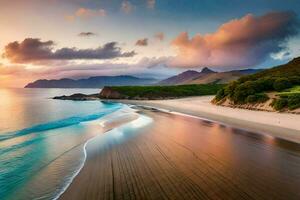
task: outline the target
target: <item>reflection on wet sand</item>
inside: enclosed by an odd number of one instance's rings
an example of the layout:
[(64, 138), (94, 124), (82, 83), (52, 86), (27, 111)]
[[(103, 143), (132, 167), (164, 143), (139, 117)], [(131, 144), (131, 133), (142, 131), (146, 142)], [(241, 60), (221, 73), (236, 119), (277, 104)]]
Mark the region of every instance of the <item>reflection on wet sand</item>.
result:
[(148, 116), (152, 118), (153, 122), (145, 127), (137, 129), (123, 129), (120, 137), (113, 137), (108, 134), (100, 137), (87, 147), (88, 156), (86, 164), (74, 181), (61, 198), (66, 199), (284, 199), (300, 199), (300, 145), (271, 137), (247, 132), (222, 125), (213, 122), (166, 113), (149, 111), (142, 111)]

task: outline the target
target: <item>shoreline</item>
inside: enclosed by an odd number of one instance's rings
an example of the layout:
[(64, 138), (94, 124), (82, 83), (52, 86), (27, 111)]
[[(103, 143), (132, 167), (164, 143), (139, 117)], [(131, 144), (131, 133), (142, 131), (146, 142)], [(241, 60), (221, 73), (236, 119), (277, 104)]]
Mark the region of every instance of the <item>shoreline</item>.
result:
[(61, 190), (56, 196), (56, 197), (52, 199), (54, 200), (56, 200), (60, 199), (60, 198), (67, 190), (74, 180), (78, 175), (81, 171), (85, 164), (87, 158), (87, 154), (86, 147), (90, 141), (91, 141), (96, 138), (96, 137), (97, 136), (93, 137), (87, 140), (83, 145), (83, 150), (84, 158), (81, 164), (78, 169), (70, 178), (70, 180), (68, 180), (65, 184), (65, 185)]
[[(236, 197), (243, 198), (245, 194), (256, 199), (262, 196), (269, 197), (286, 197), (286, 194), (294, 198), (299, 195), (295, 184), (285, 184), (291, 181), (290, 176), (285, 177), (282, 168), (273, 167), (272, 163), (283, 163), (295, 161), (288, 158), (292, 150), (297, 156), (300, 151), (298, 144), (289, 142), (274, 138), (260, 137), (258, 133), (254, 138), (245, 131), (234, 130), (235, 128), (221, 126), (217, 123), (212, 123), (208, 120), (198, 120), (199, 116), (189, 120), (185, 114), (175, 113), (169, 113), (165, 110), (157, 110), (141, 107), (136, 109), (144, 116), (153, 120), (152, 125), (139, 127), (139, 122), (129, 123), (129, 129), (113, 129), (111, 133), (97, 136), (86, 145), (87, 158), (84, 166), (73, 180), (71, 184), (58, 199), (128, 199), (132, 198), (143, 199), (147, 198), (152, 199), (199, 199), (207, 197), (225, 197), (229, 199)], [(283, 190), (272, 190), (269, 194), (265, 189), (269, 186), (276, 188), (281, 186)], [(290, 164), (290, 170), (297, 175), (298, 171), (294, 169), (294, 165)], [(268, 169), (272, 172), (265, 176), (266, 164), (270, 165)], [(247, 184), (250, 180), (255, 187), (249, 188)], [(281, 176), (282, 181), (278, 181), (277, 176)], [(241, 151), (232, 151), (240, 147)], [(267, 145), (268, 151), (263, 150)], [(174, 124), (167, 127), (166, 124)], [(128, 128), (127, 124), (123, 126)], [(271, 162), (262, 162), (267, 160)], [(218, 190), (215, 190), (217, 184)]]
[[(81, 164), (80, 165), (76, 171), (75, 173), (70, 176), (70, 179), (65, 182), (65, 186), (61, 189), (53, 199), (54, 200), (60, 199), (72, 184), (75, 178), (80, 174), (86, 163), (88, 154), (87, 149), (88, 144), (93, 141), (99, 136), (107, 133), (114, 130), (115, 129), (123, 126), (138, 119), (139, 115), (135, 113), (137, 111), (128, 107), (125, 107), (120, 110), (118, 110), (103, 118), (91, 122), (89, 123), (98, 124), (99, 128), (103, 129), (100, 133), (89, 139), (83, 144), (83, 153), (84, 157)], [(123, 117), (127, 115), (127, 119)]]
[(205, 120), (212, 121), (230, 126), (231, 127), (261, 134), (275, 137), (293, 142), (300, 143), (300, 125), (298, 124), (300, 120), (300, 115), (293, 114), (251, 110), (227, 107), (214, 105), (209, 102), (214, 96), (204, 96), (200, 97), (195, 97), (167, 100), (105, 100), (108, 101), (123, 103), (129, 105), (152, 107), (152, 108), (165, 110), (165, 111), (176, 114), (176, 113), (200, 118)]
[[(69, 195), (69, 190), (70, 190), (72, 194), (73, 189), (72, 186), (76, 185), (77, 184), (73, 182), (77, 179), (81, 179), (79, 176), (83, 171), (84, 168), (89, 166), (91, 165), (87, 162), (92, 158), (87, 158), (92, 155), (94, 150), (89, 149), (90, 147), (91, 149), (94, 144), (91, 143), (97, 143), (99, 139), (102, 135), (105, 137), (110, 137), (109, 133), (113, 134), (118, 133), (118, 129), (121, 129), (123, 132), (123, 129), (129, 126), (133, 126), (137, 129), (148, 125), (152, 122), (152, 118), (136, 113), (140, 111), (139, 110), (128, 107), (121, 111), (125, 111), (124, 113), (129, 112), (124, 115), (131, 115), (131, 119), (123, 119), (123, 118), (122, 114), (116, 115), (118, 116), (111, 115), (111, 121), (106, 120), (102, 120), (102, 122), (98, 123), (100, 127), (105, 128), (107, 129), (94, 137), (89, 139), (84, 145), (84, 152), (85, 158), (83, 163), (79, 170), (75, 173), (71, 180), (68, 184), (60, 193), (55, 199), (55, 200), (60, 199), (65, 199), (65, 196)], [(128, 112), (128, 109), (132, 111)], [(109, 122), (106, 124), (104, 123)]]
[[(239, 122), (241, 121), (236, 122), (239, 126), (229, 123), (225, 120), (219, 120), (213, 119), (207, 116), (208, 115), (203, 116), (202, 114), (197, 111), (192, 112), (189, 110), (185, 110), (177, 104), (177, 108), (163, 104), (163, 102), (172, 101), (177, 101), (193, 100), (199, 100), (199, 97), (193, 98), (157, 101), (147, 101), (125, 100), (127, 101), (121, 100), (110, 100), (110, 101), (122, 103), (129, 106), (129, 108), (132, 109), (130, 106), (136, 106), (138, 111), (143, 109), (150, 110), (157, 110), (161, 112), (168, 113), (185, 117), (189, 117), (199, 119), (206, 121), (215, 122), (215, 123), (227, 126), (230, 128), (244, 130), (248, 132), (253, 132), (257, 134), (261, 134), (265, 136), (272, 136), (292, 142), (299, 143), (300, 139), (296, 138), (294, 141), (294, 138), (286, 136), (274, 134), (274, 127), (268, 126), (264, 128), (273, 131), (271, 132), (261, 131), (257, 130), (253, 123), (250, 124), (250, 128), (241, 126), (243, 124)], [(78, 179), (83, 179), (79, 177), (82, 172), (84, 167), (88, 164), (87, 160), (89, 152), (88, 152), (87, 148), (90, 142), (96, 142), (98, 134), (96, 136), (90, 139), (85, 143), (83, 148), (85, 157), (83, 162), (78, 171), (74, 174), (69, 182), (63, 190), (59, 194), (55, 199), (63, 199), (69, 194), (68, 190), (74, 191), (73, 186), (71, 190), (70, 188), (74, 183), (76, 185), (75, 181), (78, 177)], [(120, 127), (138, 119), (135, 112), (133, 112), (130, 120), (126, 120), (126, 114), (123, 116), (115, 117), (116, 123), (113, 120), (107, 124), (109, 128), (110, 128), (102, 133), (100, 134), (105, 134), (110, 131), (113, 131), (119, 127)], [(100, 123), (99, 126), (105, 128), (105, 123)], [(286, 131), (288, 130), (283, 128), (281, 129)], [(261, 112), (260, 110), (255, 112)], [(296, 129), (291, 131), (297, 131)], [(114, 127), (110, 127), (111, 125)]]

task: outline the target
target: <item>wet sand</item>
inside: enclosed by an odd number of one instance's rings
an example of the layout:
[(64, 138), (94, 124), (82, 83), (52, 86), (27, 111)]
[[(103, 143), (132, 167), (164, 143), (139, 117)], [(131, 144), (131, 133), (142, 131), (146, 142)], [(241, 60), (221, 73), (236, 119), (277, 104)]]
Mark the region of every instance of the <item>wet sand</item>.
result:
[(141, 110), (143, 114), (153, 119), (152, 123), (134, 131), (115, 132), (101, 135), (87, 145), (87, 159), (85, 165), (60, 199), (178, 199), (275, 199), (287, 200), (300, 199), (300, 145), (273, 137), (256, 134), (208, 121), (155, 111)]
[(143, 101), (133, 100), (119, 100), (119, 102), (136, 105), (149, 106), (168, 110), (172, 112), (178, 112), (212, 120), (231, 125), (231, 126), (249, 130), (256, 132), (273, 136), (300, 143), (300, 115), (288, 113), (269, 112), (263, 111), (257, 111), (237, 108), (233, 108), (221, 106), (214, 105), (210, 102), (215, 96), (202, 96), (200, 97), (195, 97), (178, 99), (168, 100), (147, 100)]

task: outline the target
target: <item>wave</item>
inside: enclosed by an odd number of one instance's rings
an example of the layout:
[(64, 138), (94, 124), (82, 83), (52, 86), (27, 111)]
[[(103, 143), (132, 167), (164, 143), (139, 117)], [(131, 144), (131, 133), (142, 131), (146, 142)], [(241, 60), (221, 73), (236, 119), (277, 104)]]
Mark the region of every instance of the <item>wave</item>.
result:
[[(82, 169), (83, 168), (87, 158), (87, 154), (86, 147), (88, 143), (94, 139), (96, 138), (91, 138), (85, 142), (83, 148), (84, 157), (82, 162), (81, 162), (79, 167), (74, 173), (74, 174), (70, 175), (72, 176), (68, 178), (70, 179), (66, 181), (65, 185), (61, 190), (53, 199), (54, 200), (56, 200), (60, 198), (60, 197), (67, 189), (73, 181), (75, 177), (79, 174)], [(35, 199), (36, 200), (39, 198)]]
[[(138, 129), (145, 126), (153, 121), (152, 120), (152, 119), (143, 115), (138, 114), (140, 116), (136, 119), (126, 123), (119, 126), (117, 126), (107, 131), (105, 134), (109, 134), (114, 137), (120, 137), (120, 134), (123, 135), (122, 133), (124, 132), (126, 128), (133, 129)], [(73, 181), (80, 172), (84, 166), (87, 159), (87, 145), (91, 142), (96, 142), (97, 139), (100, 139), (101, 135), (100, 137), (99, 135), (92, 138), (91, 138), (84, 143), (83, 150), (84, 157), (83, 160), (77, 170), (70, 176), (68, 180), (66, 180), (65, 185), (61, 190), (58, 194), (52, 199), (55, 200), (59, 199), (72, 183)], [(116, 113), (116, 116), (112, 116), (115, 117), (120, 116), (120, 113)], [(129, 111), (124, 109), (120, 111), (122, 112), (123, 111), (127, 112)], [(129, 109), (133, 112), (135, 112), (134, 109)], [(112, 118), (110, 116), (108, 120)], [(128, 136), (124, 136), (125, 138)]]
[(2, 141), (21, 136), (27, 135), (33, 133), (45, 131), (54, 129), (61, 128), (78, 124), (84, 122), (95, 120), (100, 118), (117, 110), (121, 108), (122, 106), (117, 104), (113, 107), (105, 110), (98, 113), (90, 114), (92, 115), (80, 116), (75, 116), (68, 118), (63, 119), (42, 124), (35, 125), (24, 129), (12, 132), (5, 133), (0, 135), (0, 141)]

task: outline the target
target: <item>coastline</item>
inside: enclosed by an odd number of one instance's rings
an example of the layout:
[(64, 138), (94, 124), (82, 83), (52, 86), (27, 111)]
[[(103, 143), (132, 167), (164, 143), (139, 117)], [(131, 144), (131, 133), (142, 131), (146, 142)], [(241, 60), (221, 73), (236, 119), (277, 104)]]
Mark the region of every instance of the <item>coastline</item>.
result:
[(213, 105), (210, 102), (214, 96), (203, 96), (201, 97), (194, 97), (178, 99), (164, 100), (108, 100), (110, 101), (139, 106), (146, 106), (165, 110), (172, 113), (180, 113), (225, 124), (236, 128), (271, 136), (276, 137), (290, 141), (300, 143), (300, 115), (284, 113), (250, 110)]
[[(244, 120), (242, 116), (241, 119), (233, 118), (230, 113), (224, 111), (228, 109), (241, 112), (241, 109), (231, 108), (220, 106), (210, 105), (226, 113), (225, 117), (221, 114), (205, 112), (206, 110), (200, 110), (202, 107), (192, 110), (185, 107), (185, 103), (191, 104), (202, 102), (209, 110), (210, 106), (206, 105), (212, 97), (205, 96), (207, 97), (196, 97), (179, 99), (165, 100), (154, 100), (150, 101), (146, 100), (141, 101), (139, 100), (108, 100), (111, 101), (118, 102), (123, 104), (137, 106), (137, 111), (139, 112), (145, 109), (150, 111), (154, 109), (162, 112), (163, 113), (169, 113), (184, 117), (189, 117), (218, 123), (219, 124), (246, 131), (247, 132), (252, 132), (256, 133), (275, 137), (300, 144), (300, 138), (299, 133), (300, 127), (296, 126), (292, 130), (281, 126), (271, 126), (270, 124), (256, 123), (250, 120)], [(91, 168), (95, 170), (87, 160), (95, 159), (95, 156), (103, 156), (98, 152), (93, 155), (93, 151), (87, 149), (99, 140), (98, 135), (92, 138), (85, 143), (84, 148), (85, 159), (79, 170), (75, 173), (70, 181), (67, 185), (55, 199), (66, 199), (79, 189), (82, 181), (86, 181), (85, 176), (93, 174)], [(128, 115), (127, 111), (125, 109), (125, 114), (113, 117), (113, 119), (97, 124), (103, 128), (107, 128), (108, 129), (102, 133), (109, 135), (115, 130), (130, 123), (138, 119), (138, 113), (133, 112)], [(257, 112), (261, 113), (262, 111), (243, 110), (242, 112), (249, 112), (257, 114)], [(266, 112), (264, 113), (272, 114), (276, 116), (282, 116), (282, 113), (276, 113)], [(292, 115), (297, 118), (292, 120), (293, 123), (300, 115)], [(85, 172), (82, 171), (86, 166)], [(95, 192), (96, 188), (91, 190)], [(110, 147), (104, 150), (107, 151)]]
[[(291, 152), (296, 155), (300, 153), (298, 144), (275, 138), (270, 138), (225, 126), (206, 120), (200, 120), (196, 118), (188, 118), (178, 113), (168, 113), (163, 110), (145, 109), (141, 107), (138, 111), (140, 115), (152, 119), (153, 123), (140, 127), (138, 122), (127, 123), (123, 126), (112, 129), (109, 133), (96, 136), (86, 145), (87, 158), (83, 167), (66, 190), (58, 199), (156, 199), (198, 199), (220, 197), (231, 199), (237, 197), (242, 198), (247, 197), (251, 198), (272, 197), (295, 199), (300, 195), (297, 186), (297, 181), (292, 183), (292, 176), (284, 176), (284, 168), (278, 168), (273, 163), (289, 163), (289, 170), (296, 176), (299, 171), (296, 167), (299, 159), (290, 159)], [(266, 168), (271, 173), (265, 173)], [(283, 188), (280, 190), (274, 190), (279, 187)], [(253, 187), (248, 187), (250, 182)], [(173, 124), (167, 127), (166, 124)]]
[(137, 111), (126, 106), (120, 110), (114, 112), (98, 120), (90, 121), (92, 122), (86, 122), (93, 126), (97, 126), (100, 131), (99, 134), (95, 135), (94, 137), (90, 138), (84, 143), (82, 148), (84, 157), (80, 165), (76, 171), (71, 175), (69, 181), (68, 179), (65, 183), (64, 187), (59, 191), (53, 199), (54, 200), (60, 199), (68, 189), (73, 182), (74, 180), (81, 172), (86, 163), (88, 154), (87, 149), (88, 144), (93, 141), (99, 136), (106, 134), (115, 129), (121, 127), (126, 124), (136, 120), (140, 116), (135, 112)]

